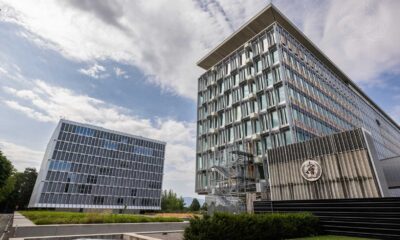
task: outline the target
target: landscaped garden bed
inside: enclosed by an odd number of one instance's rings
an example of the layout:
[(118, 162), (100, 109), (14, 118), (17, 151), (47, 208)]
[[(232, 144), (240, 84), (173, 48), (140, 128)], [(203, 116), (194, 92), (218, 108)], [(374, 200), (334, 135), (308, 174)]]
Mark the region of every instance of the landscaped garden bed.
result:
[(67, 212), (45, 211), (20, 211), (20, 213), (37, 225), (56, 224), (84, 224), (107, 223), (132, 223), (155, 222), (182, 222), (183, 220), (179, 218), (175, 217), (169, 217), (149, 216), (129, 214), (121, 214), (99, 213), (87, 213)]

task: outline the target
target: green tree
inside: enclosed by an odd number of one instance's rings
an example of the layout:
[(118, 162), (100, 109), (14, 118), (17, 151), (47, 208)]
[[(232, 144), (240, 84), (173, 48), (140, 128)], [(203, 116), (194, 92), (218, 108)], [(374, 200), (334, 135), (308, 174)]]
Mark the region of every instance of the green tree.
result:
[(208, 206), (206, 202), (204, 202), (201, 208), (202, 211), (208, 211)]
[(6, 184), (7, 180), (11, 175), (13, 172), (13, 166), (9, 160), (3, 154), (1, 150), (0, 151), (0, 188), (1, 188)]
[(200, 209), (200, 204), (198, 200), (196, 199), (198, 198), (194, 198), (192, 201), (192, 202), (189, 208), (190, 208), (191, 211), (199, 211)]
[(178, 198), (176, 192), (175, 194), (172, 190), (166, 191), (168, 190), (164, 190), (162, 193), (161, 202), (161, 210), (167, 212), (178, 211), (182, 211), (184, 208), (184, 201), (182, 197), (180, 197)]
[(36, 169), (32, 168), (26, 168), (24, 172), (15, 172), (9, 177), (10, 181), (6, 188), (0, 189), (0, 210), (9, 212), (14, 210), (18, 205), (18, 209), (23, 209), (27, 208), (33, 189), (37, 176), (38, 175)]
[[(14, 175), (12, 175), (8, 177), (5, 183), (1, 188), (0, 186), (0, 203), (9, 201), (9, 199), (11, 200), (15, 187), (16, 179)], [(0, 207), (0, 211), (2, 209), (1, 205)]]
[(19, 209), (24, 209), (28, 206), (30, 199), (38, 174), (35, 168), (27, 168), (23, 171), (25, 172), (20, 172), (16, 173), (16, 181), (14, 193), (18, 196), (16, 200), (16, 203)]

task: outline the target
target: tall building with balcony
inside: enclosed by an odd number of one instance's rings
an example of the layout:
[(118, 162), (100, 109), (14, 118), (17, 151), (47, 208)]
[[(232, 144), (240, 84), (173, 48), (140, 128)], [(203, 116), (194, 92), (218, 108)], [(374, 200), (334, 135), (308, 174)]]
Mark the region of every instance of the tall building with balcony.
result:
[(119, 211), (159, 210), (163, 175), (165, 149), (166, 143), (159, 141), (106, 129), (90, 125), (61, 119), (48, 144), (29, 204), (29, 208), (48, 208), (81, 210), (90, 209), (109, 209)]
[(196, 193), (209, 195), (218, 194), (233, 195), (246, 192), (259, 191), (261, 187), (268, 188), (268, 150), (294, 143), (297, 143), (338, 132), (359, 128), (367, 130), (371, 135), (378, 159), (382, 160), (400, 155), (400, 126), (378, 106), (316, 46), (291, 22), (274, 5), (269, 5), (251, 19), (204, 57), (197, 64), (206, 71), (198, 79), (196, 175)]

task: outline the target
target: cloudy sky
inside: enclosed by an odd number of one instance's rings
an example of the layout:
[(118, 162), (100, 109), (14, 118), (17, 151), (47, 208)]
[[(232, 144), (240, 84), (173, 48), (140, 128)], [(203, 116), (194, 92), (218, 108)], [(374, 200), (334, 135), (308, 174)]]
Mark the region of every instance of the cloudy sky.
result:
[[(194, 192), (196, 99), (197, 77), (203, 72), (195, 64), (201, 57), (269, 3), (265, 0), (188, 0), (116, 1), (67, 0), (49, 1), (0, 0), (0, 148), (19, 170), (29, 167), (39, 167), (47, 143), (60, 117), (161, 140), (168, 142), (167, 150), (164, 188), (173, 188), (182, 196), (196, 196)], [(290, 19), (375, 101), (396, 120), (400, 120), (400, 15), (400, 1), (344, 0), (325, 1), (317, 0), (274, 0), (274, 4)]]

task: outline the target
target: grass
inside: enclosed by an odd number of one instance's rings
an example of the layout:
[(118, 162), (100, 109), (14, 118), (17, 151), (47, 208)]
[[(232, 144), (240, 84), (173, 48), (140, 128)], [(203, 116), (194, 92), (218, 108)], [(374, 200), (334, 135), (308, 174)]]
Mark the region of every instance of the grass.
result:
[(163, 217), (153, 216), (155, 217), (148, 216), (129, 214), (121, 214), (99, 213), (85, 213), (67, 212), (45, 211), (20, 211), (20, 213), (29, 219), (34, 223), (38, 225), (55, 224), (84, 224), (107, 223), (132, 223), (155, 222), (182, 222), (182, 220), (178, 218), (174, 217)]
[(308, 237), (304, 238), (300, 238), (292, 239), (293, 240), (367, 240), (368, 238), (351, 237), (345, 236), (327, 235), (321, 235), (323, 236)]

